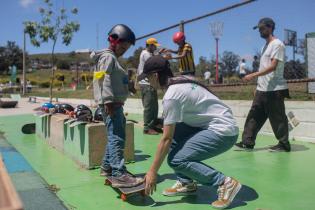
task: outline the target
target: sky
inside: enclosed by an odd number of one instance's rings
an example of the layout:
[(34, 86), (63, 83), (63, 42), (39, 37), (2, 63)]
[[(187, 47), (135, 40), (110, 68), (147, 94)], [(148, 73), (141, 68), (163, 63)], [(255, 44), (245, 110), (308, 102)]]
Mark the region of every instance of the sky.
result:
[[(81, 24), (79, 32), (75, 33), (70, 46), (63, 46), (60, 39), (56, 46), (55, 52), (67, 52), (88, 48), (94, 50), (108, 47), (107, 34), (113, 25), (121, 23), (128, 25), (135, 33), (137, 37), (186, 20), (203, 15), (242, 1), (243, 0), (162, 0), (156, 1), (144, 0), (51, 0), (55, 8), (63, 7), (70, 9), (76, 6), (79, 11), (77, 16), (70, 16), (71, 20), (77, 21)], [(249, 60), (264, 44), (264, 40), (260, 38), (258, 31), (252, 29), (262, 17), (272, 17), (276, 23), (275, 35), (280, 39), (284, 40), (284, 29), (296, 30), (299, 38), (304, 38), (306, 33), (315, 31), (315, 0), (257, 0), (257, 1), (235, 9), (185, 25), (185, 33), (188, 42), (192, 44), (196, 62), (201, 55), (208, 59), (215, 55), (215, 42), (210, 30), (210, 23), (220, 21), (224, 23), (223, 34), (219, 41), (219, 52), (231, 51)], [(40, 15), (37, 9), (43, 5), (43, 0), (0, 0), (0, 46), (6, 45), (7, 41), (15, 41), (21, 48), (23, 44), (23, 22), (28, 20), (33, 21), (40, 21)], [(172, 41), (172, 35), (179, 29), (173, 29), (154, 36), (165, 48), (176, 49), (176, 45)], [(26, 44), (28, 54), (51, 53), (52, 43), (43, 43), (40, 48), (33, 47), (28, 38)], [(130, 56), (136, 48), (145, 45), (145, 39), (139, 41), (128, 50), (125, 56)], [(288, 57), (292, 59), (292, 47), (287, 47), (286, 52)]]

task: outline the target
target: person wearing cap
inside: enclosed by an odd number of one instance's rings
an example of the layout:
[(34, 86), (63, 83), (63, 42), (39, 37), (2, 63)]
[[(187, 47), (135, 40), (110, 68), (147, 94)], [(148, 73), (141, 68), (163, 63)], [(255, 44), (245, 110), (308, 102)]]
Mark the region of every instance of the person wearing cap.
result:
[(285, 46), (279, 39), (274, 36), (275, 22), (270, 18), (262, 18), (254, 29), (258, 28), (261, 37), (267, 41), (262, 50), (259, 67), (259, 71), (246, 75), (243, 79), (246, 81), (250, 81), (257, 77), (257, 86), (253, 102), (245, 123), (241, 142), (237, 143), (236, 146), (245, 150), (252, 150), (254, 147), (257, 134), (268, 118), (278, 142), (278, 144), (269, 148), (270, 151), (281, 151), (290, 152), (291, 148), (288, 138), (289, 137), (288, 128), (288, 120), (285, 111), (284, 99), (289, 97), (289, 92), (286, 80), (284, 78)]
[(167, 59), (176, 59), (180, 61), (178, 61), (179, 67), (179, 71), (181, 75), (195, 75), (195, 66), (194, 61), (193, 50), (191, 44), (189, 44), (186, 40), (185, 34), (182, 32), (176, 32), (173, 36), (173, 42), (178, 45), (178, 50), (173, 50), (169, 49), (165, 51), (168, 52), (177, 54), (177, 56), (173, 57), (170, 55), (167, 56)]
[[(143, 111), (144, 125), (143, 133), (146, 134), (151, 135), (155, 135), (160, 134), (158, 133), (163, 131), (155, 126), (158, 124), (158, 99), (157, 90), (151, 86), (146, 77), (138, 82), (140, 89), (142, 98), (142, 102), (144, 109)], [(137, 73), (137, 75), (139, 75), (143, 72), (143, 68), (145, 64), (145, 63), (154, 53), (160, 45), (155, 38), (150, 38), (146, 40), (146, 48), (142, 50), (141, 54), (140, 55), (138, 68)]]
[(167, 160), (168, 164), (174, 171), (177, 176), (177, 181), (173, 186), (163, 191), (163, 195), (168, 196), (181, 196), (191, 194), (197, 192), (197, 185), (195, 181), (218, 188), (218, 199), (212, 203), (212, 206), (219, 208), (225, 208), (231, 204), (234, 198), (241, 188), (241, 184), (234, 178), (226, 176), (212, 167), (201, 162), (205, 160), (223, 153), (230, 149), (236, 142), (238, 135), (238, 128), (230, 108), (226, 105), (203, 85), (196, 80), (193, 76), (183, 75), (174, 78), (170, 68), (170, 64), (166, 59), (161, 56), (153, 56), (145, 63), (143, 72), (138, 78), (147, 78), (152, 87), (167, 89), (163, 99), (163, 115), (164, 119), (163, 134), (161, 138), (152, 164), (145, 177), (145, 194), (151, 194), (156, 190), (157, 175), (159, 168), (168, 154)]
[(132, 30), (127, 26), (123, 24), (117, 24), (108, 33), (108, 39), (110, 46), (106, 49), (96, 52), (92, 52), (91, 57), (95, 60), (96, 68), (94, 72), (93, 85), (95, 101), (100, 107), (106, 129), (107, 137), (107, 145), (106, 145), (103, 159), (101, 163), (101, 176), (112, 176), (112, 187), (130, 187), (138, 185), (142, 183), (144, 179), (131, 176), (127, 171), (124, 162), (124, 156), (123, 154), (126, 137), (125, 129), (126, 125), (126, 120), (123, 111), (123, 106), (129, 94), (128, 89), (128, 76), (127, 72), (120, 64), (118, 58), (124, 54), (130, 47), (130, 46), (135, 44), (135, 36)]

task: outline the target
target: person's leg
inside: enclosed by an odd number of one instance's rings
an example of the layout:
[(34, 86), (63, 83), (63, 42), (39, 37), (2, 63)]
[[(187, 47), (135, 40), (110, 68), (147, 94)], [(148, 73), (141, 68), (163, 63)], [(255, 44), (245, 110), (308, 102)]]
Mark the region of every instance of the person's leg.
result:
[(110, 116), (107, 117), (107, 129), (108, 145), (107, 145), (109, 153), (109, 162), (112, 169), (112, 176), (111, 183), (112, 187), (131, 187), (139, 185), (143, 182), (143, 178), (134, 177), (127, 172), (124, 163), (124, 159), (125, 133), (126, 121), (125, 117), (123, 113), (123, 107), (115, 107), (114, 110), (114, 114), (112, 117)]
[[(105, 150), (101, 165), (101, 176), (106, 176), (111, 175), (111, 171), (112, 171), (109, 161), (109, 153), (108, 140), (107, 143), (105, 147)], [(107, 126), (107, 119), (108, 115), (105, 112), (104, 105), (102, 105), (101, 107), (100, 105), (101, 112), (103, 119), (103, 121), (105, 125), (106, 128)]]
[(147, 85), (142, 85), (141, 88), (142, 97), (142, 101), (144, 109), (143, 113), (144, 121), (144, 133), (153, 134), (159, 134), (151, 128), (153, 127), (156, 119), (155, 114), (157, 96), (155, 95), (156, 91), (151, 86)]
[[(168, 160), (173, 158), (173, 155), (177, 153), (178, 151), (182, 149), (186, 141), (194, 135), (202, 130), (202, 129), (194, 127), (188, 126), (187, 124), (183, 123), (177, 123), (175, 129), (175, 131), (172, 142), (168, 157)], [(177, 179), (183, 183), (189, 183), (193, 182), (193, 179), (191, 179), (188, 177), (180, 173), (175, 171), (176, 176), (177, 174)]]
[(112, 169), (112, 175), (117, 177), (120, 176), (125, 173), (124, 158), (123, 153), (125, 142), (125, 129), (126, 121), (123, 112), (123, 108), (121, 107), (117, 107), (115, 108), (114, 109), (114, 115), (112, 116), (108, 116), (106, 120), (107, 130), (108, 143), (107, 145), (109, 162)]
[(245, 122), (244, 129), (242, 136), (242, 142), (237, 144), (236, 146), (238, 146), (242, 144), (246, 147), (246, 145), (249, 149), (254, 147), (256, 138), (259, 131), (262, 127), (267, 119), (267, 115), (265, 106), (266, 96), (262, 93), (258, 91), (257, 90), (250, 110), (248, 114)]
[(207, 165), (201, 162), (202, 161), (218, 155), (226, 151), (232, 147), (237, 140), (237, 136), (221, 136), (210, 130), (203, 130), (198, 132), (185, 141), (185, 142), (178, 145), (171, 151), (168, 157), (168, 164), (174, 169), (177, 174), (181, 174), (191, 179), (194, 179), (201, 183), (213, 186), (218, 186), (222, 184), (225, 178), (225, 177), (222, 173)]
[(153, 118), (152, 123), (153, 123), (151, 128), (155, 128), (155, 127), (158, 123), (158, 108), (159, 110), (158, 103), (158, 99), (157, 90), (156, 90), (152, 88), (152, 103), (151, 101), (152, 109), (152, 120)]
[(285, 111), (284, 97), (279, 94), (274, 94), (269, 98), (268, 103), (268, 117), (272, 127), (274, 133), (276, 137), (279, 141), (279, 145), (276, 145), (274, 148), (277, 150), (283, 150), (288, 152), (291, 150), (289, 141), (288, 120)]

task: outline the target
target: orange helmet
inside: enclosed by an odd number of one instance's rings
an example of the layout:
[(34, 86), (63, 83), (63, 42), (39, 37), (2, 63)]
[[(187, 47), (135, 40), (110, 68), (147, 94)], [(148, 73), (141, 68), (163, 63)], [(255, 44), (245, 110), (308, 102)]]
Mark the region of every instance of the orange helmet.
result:
[(173, 36), (173, 41), (174, 43), (178, 43), (184, 40), (185, 40), (185, 36), (183, 32), (176, 32)]

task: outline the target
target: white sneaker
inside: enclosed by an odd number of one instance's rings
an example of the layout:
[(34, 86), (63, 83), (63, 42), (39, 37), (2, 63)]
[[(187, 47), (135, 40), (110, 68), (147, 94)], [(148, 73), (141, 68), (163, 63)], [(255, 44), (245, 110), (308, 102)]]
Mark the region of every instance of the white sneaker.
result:
[(197, 184), (194, 182), (186, 184), (179, 182), (181, 181), (176, 181), (176, 183), (170, 188), (165, 189), (162, 193), (163, 195), (168, 196), (183, 196), (188, 195), (195, 194), (195, 193), (197, 189)]
[(232, 202), (236, 195), (239, 191), (240, 190), (242, 185), (236, 180), (235, 179), (230, 177), (226, 177), (224, 182), (218, 189), (218, 199), (211, 204), (214, 208), (221, 209), (223, 209), (229, 206)]

